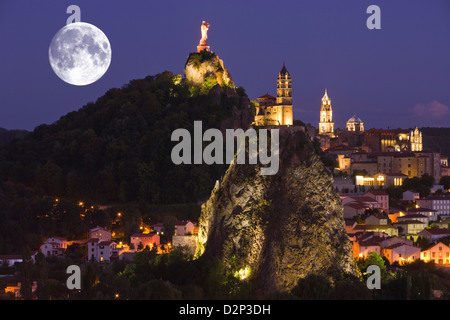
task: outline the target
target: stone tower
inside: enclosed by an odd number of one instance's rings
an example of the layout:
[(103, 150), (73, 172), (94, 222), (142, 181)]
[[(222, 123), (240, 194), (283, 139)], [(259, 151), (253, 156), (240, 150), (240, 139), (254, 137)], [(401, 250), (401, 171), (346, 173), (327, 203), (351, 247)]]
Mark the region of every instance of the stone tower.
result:
[(283, 62), (283, 66), (277, 77), (277, 96), (276, 100), (277, 106), (277, 114), (278, 120), (281, 125), (292, 125), (293, 123), (292, 95), (291, 76)]
[(320, 112), (319, 133), (319, 134), (323, 134), (328, 135), (332, 137), (334, 137), (334, 124), (332, 120), (332, 114), (331, 101), (327, 94), (327, 90), (325, 90), (325, 93), (322, 99), (322, 103)]

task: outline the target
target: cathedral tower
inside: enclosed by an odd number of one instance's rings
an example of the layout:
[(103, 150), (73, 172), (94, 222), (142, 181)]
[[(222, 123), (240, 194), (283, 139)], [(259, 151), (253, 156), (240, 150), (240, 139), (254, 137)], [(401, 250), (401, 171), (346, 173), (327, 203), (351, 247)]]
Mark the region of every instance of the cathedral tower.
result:
[(292, 125), (293, 123), (292, 95), (291, 76), (283, 62), (283, 66), (277, 77), (277, 96), (276, 100), (277, 106), (278, 120), (281, 125)]
[(320, 112), (319, 133), (320, 134), (331, 135), (329, 136), (334, 137), (334, 124), (332, 120), (332, 114), (331, 101), (327, 94), (327, 90), (325, 90), (325, 93), (322, 99), (321, 111)]

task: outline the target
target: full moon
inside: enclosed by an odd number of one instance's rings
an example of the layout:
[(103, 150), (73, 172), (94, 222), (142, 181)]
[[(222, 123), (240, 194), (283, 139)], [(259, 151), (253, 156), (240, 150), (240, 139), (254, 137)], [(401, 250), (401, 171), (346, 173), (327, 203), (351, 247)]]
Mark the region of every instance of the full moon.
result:
[(56, 75), (64, 81), (70, 84), (80, 86), (88, 85), (100, 79), (107, 71), (111, 62), (111, 47), (108, 39), (104, 33), (95, 26), (88, 23), (80, 22), (77, 22), (68, 24), (59, 30), (52, 40), (49, 49), (49, 58), (50, 64)]

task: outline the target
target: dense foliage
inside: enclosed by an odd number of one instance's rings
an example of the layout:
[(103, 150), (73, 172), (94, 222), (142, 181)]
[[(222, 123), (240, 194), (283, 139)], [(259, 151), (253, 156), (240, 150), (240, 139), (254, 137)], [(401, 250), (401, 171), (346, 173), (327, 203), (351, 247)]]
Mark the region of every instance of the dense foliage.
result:
[[(119, 89), (111, 89), (94, 103), (89, 103), (79, 110), (67, 114), (51, 125), (40, 125), (22, 139), (18, 139), (0, 148), (0, 253), (20, 252), (24, 243), (35, 246), (44, 236), (58, 235), (70, 238), (79, 235), (97, 223), (110, 228), (112, 213), (105, 213), (100, 210), (81, 221), (85, 208), (78, 207), (79, 200), (94, 205), (112, 204), (116, 205), (138, 203), (138, 213), (123, 227), (131, 233), (143, 214), (147, 214), (154, 205), (195, 203), (208, 197), (216, 181), (225, 172), (227, 165), (174, 165), (171, 159), (171, 150), (179, 142), (170, 140), (174, 129), (185, 128), (192, 133), (194, 120), (202, 120), (203, 132), (209, 128), (220, 128), (223, 121), (231, 116), (233, 106), (240, 106), (240, 99), (247, 99), (244, 90), (237, 90), (234, 95), (227, 94), (226, 90), (219, 91), (219, 97), (211, 95), (193, 95), (191, 85), (182, 81), (180, 76), (166, 72), (140, 80), (134, 80)], [(59, 203), (55, 210), (55, 198), (66, 199), (68, 204)], [(186, 211), (172, 215), (181, 219)]]
[(176, 143), (171, 141), (171, 135), (174, 130), (180, 128), (192, 129), (194, 120), (202, 120), (204, 130), (211, 127), (218, 128), (221, 122), (231, 114), (231, 108), (236, 102), (236, 98), (224, 98), (219, 105), (212, 103), (208, 95), (191, 97), (188, 84), (177, 83), (173, 74), (166, 72), (153, 77), (149, 76), (143, 80), (134, 80), (120, 89), (111, 89), (94, 103), (89, 103), (78, 111), (69, 113), (54, 124), (50, 125), (41, 125), (23, 139), (15, 141), (0, 151), (0, 181), (10, 181), (17, 182), (36, 189), (42, 194), (62, 196), (75, 199), (89, 198), (93, 201), (104, 202), (120, 201), (125, 202), (143, 199), (151, 203), (167, 203), (192, 202), (208, 195), (224, 168), (217, 166), (177, 166), (173, 164), (170, 157), (172, 148)]

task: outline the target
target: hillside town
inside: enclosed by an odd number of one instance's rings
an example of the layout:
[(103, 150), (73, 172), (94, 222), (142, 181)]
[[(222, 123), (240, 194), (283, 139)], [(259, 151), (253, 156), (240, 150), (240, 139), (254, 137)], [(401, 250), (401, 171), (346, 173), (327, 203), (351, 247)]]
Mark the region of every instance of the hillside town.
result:
[[(402, 265), (415, 261), (432, 262), (447, 269), (450, 265), (450, 188), (447, 180), (450, 175), (448, 158), (440, 153), (424, 149), (422, 132), (418, 128), (390, 130), (371, 129), (365, 130), (363, 121), (355, 115), (348, 120), (344, 130), (336, 129), (333, 121), (331, 100), (326, 89), (322, 101), (318, 129), (310, 124), (304, 125), (305, 131), (313, 143), (319, 143), (322, 154), (333, 166), (327, 166), (333, 177), (333, 187), (341, 199), (346, 232), (352, 244), (353, 257), (357, 260), (366, 259), (373, 253), (380, 255), (389, 266)], [(34, 262), (39, 251), (45, 258), (65, 257), (68, 250), (74, 247), (81, 251), (84, 262), (108, 265), (118, 261), (132, 262), (137, 253), (148, 250), (158, 255), (168, 254), (175, 248), (185, 248), (191, 255), (195, 255), (199, 241), (198, 237), (199, 227), (196, 221), (180, 220), (169, 224), (161, 222), (143, 224), (128, 237), (124, 237), (123, 230), (119, 233), (104, 226), (95, 226), (82, 238), (69, 240), (65, 235), (49, 235), (39, 248), (30, 254)], [(277, 78), (277, 99), (267, 94), (260, 97), (255, 116), (255, 125), (275, 125), (288, 126), (293, 125), (292, 108), (291, 77), (284, 64)], [(5, 268), (11, 268), (17, 263), (23, 262), (22, 254), (0, 255), (0, 260)], [(6, 285), (4, 291), (20, 299), (20, 281)], [(116, 212), (116, 223), (123, 217), (121, 212)], [(80, 201), (79, 206), (84, 209), (85, 203)], [(59, 199), (55, 198), (54, 206), (58, 205)]]

